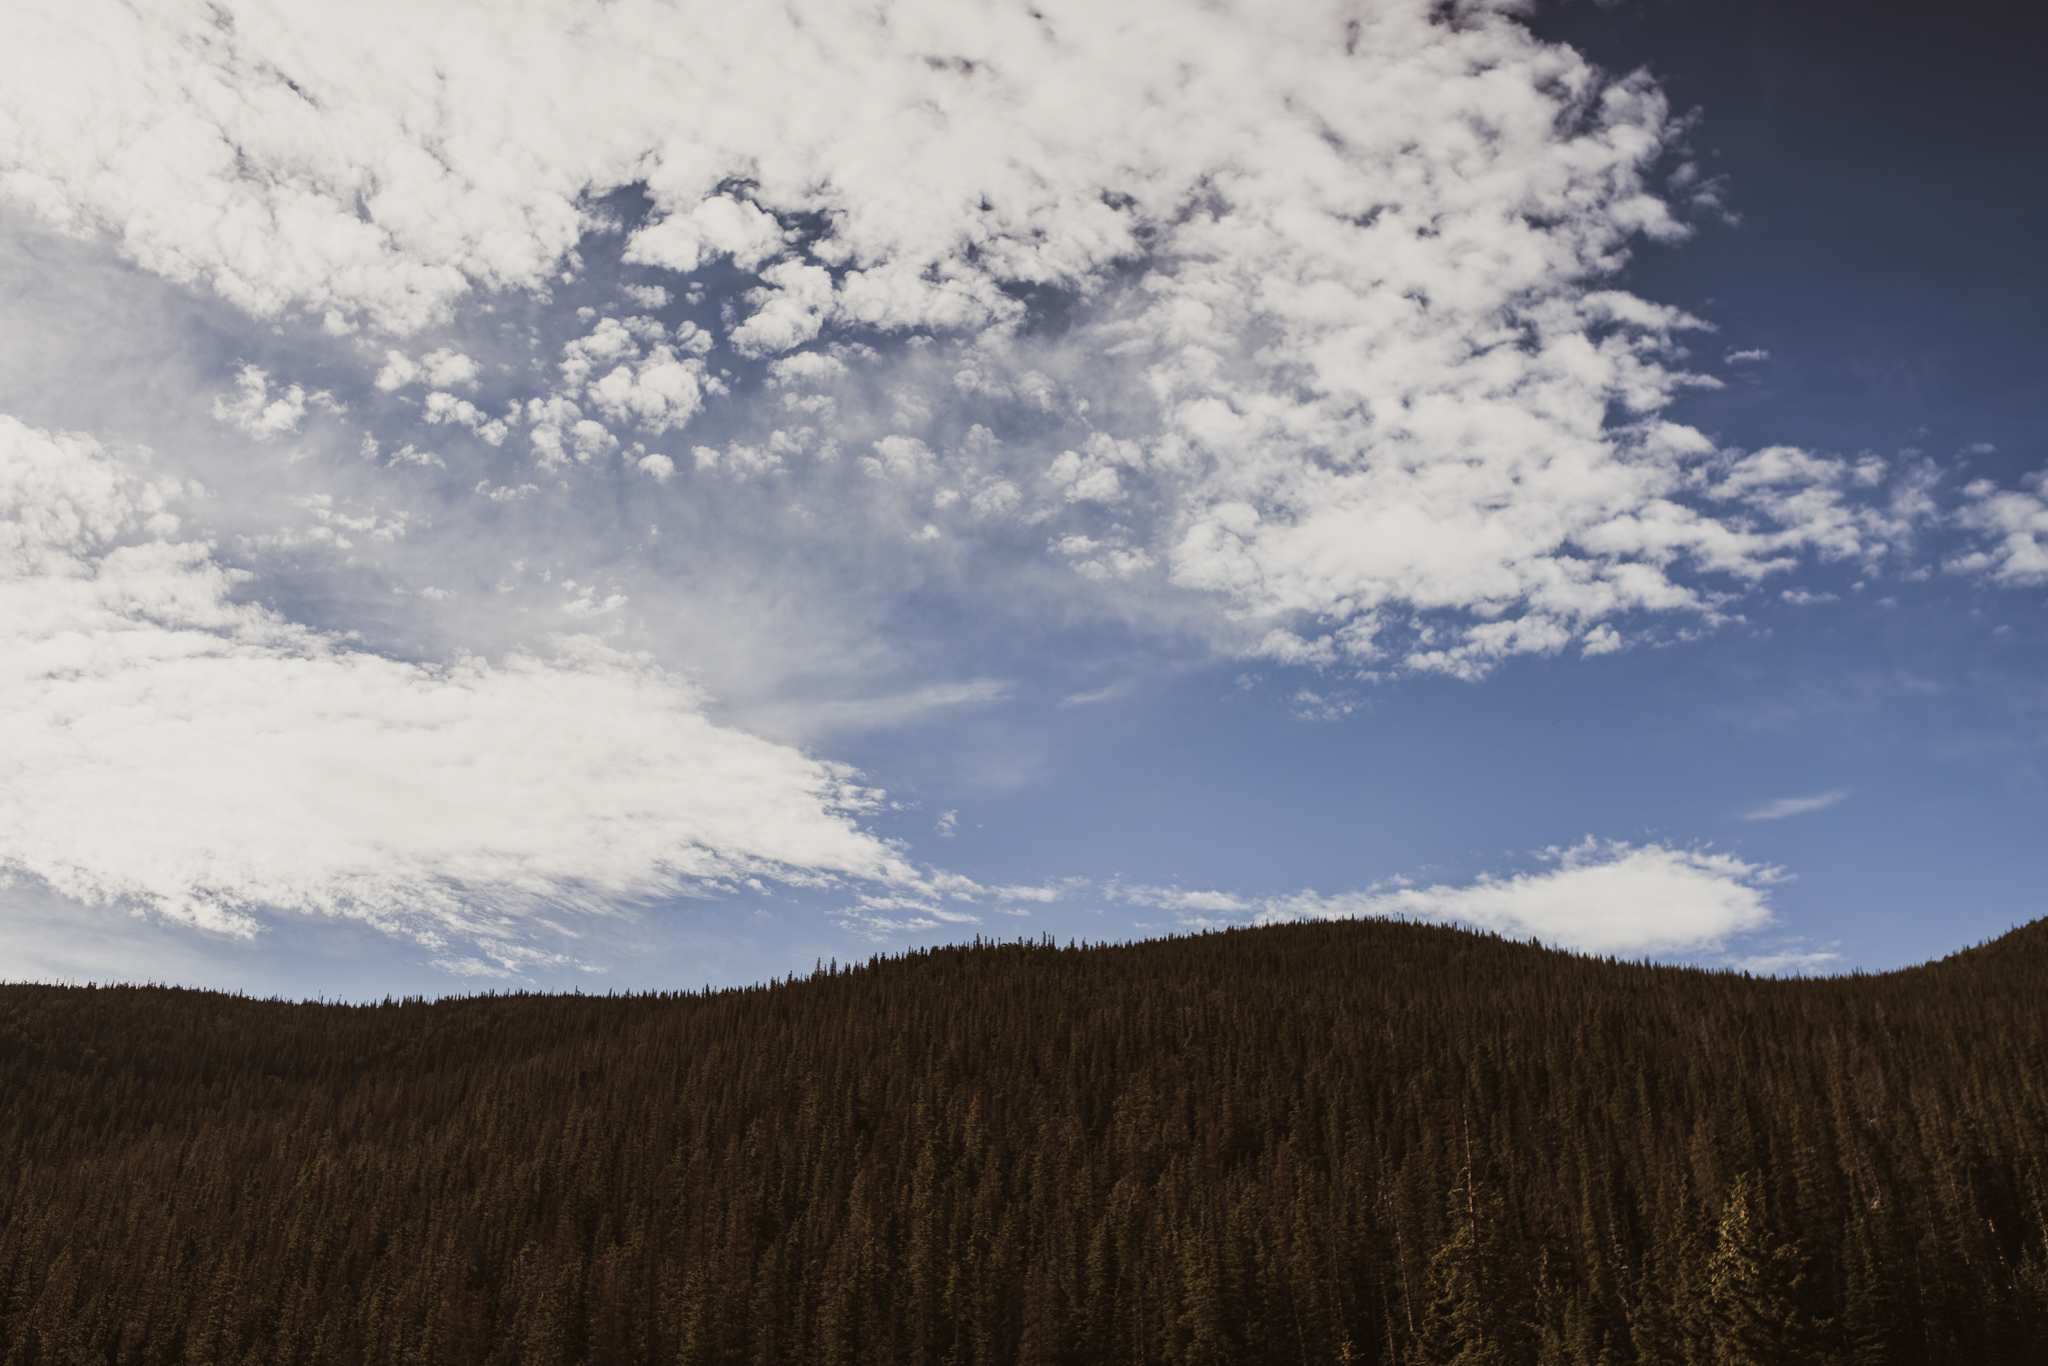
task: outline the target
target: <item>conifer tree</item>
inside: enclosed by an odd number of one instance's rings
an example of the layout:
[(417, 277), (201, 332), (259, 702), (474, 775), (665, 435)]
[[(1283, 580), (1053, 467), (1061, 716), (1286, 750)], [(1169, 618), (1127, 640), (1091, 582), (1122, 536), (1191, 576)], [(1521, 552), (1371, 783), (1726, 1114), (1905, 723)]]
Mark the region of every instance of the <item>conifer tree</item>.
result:
[(1639, 1366), (1712, 1366), (1712, 1343), (1706, 1283), (1708, 1251), (1703, 1244), (1702, 1217), (1688, 1179), (1681, 1177), (1669, 1216), (1644, 1257), (1636, 1304), (1628, 1325)]
[(1532, 1358), (1536, 1331), (1531, 1321), (1527, 1284), (1507, 1236), (1505, 1202), (1489, 1184), (1478, 1179), (1468, 1161), (1459, 1184), (1447, 1192), (1446, 1213), (1452, 1234), (1430, 1261), (1431, 1300), (1423, 1328), (1423, 1359), (1430, 1366), (1520, 1366)]
[(1889, 1366), (1898, 1359), (1896, 1343), (1900, 1333), (1901, 1310), (1881, 1243), (1871, 1227), (1871, 1220), (1860, 1214), (1851, 1220), (1845, 1233), (1843, 1263), (1846, 1279), (1842, 1319), (1854, 1366)]
[(1708, 1291), (1712, 1323), (1713, 1366), (1803, 1366), (1813, 1360), (1815, 1325), (1805, 1322), (1797, 1304), (1806, 1260), (1796, 1245), (1780, 1243), (1768, 1228), (1759, 1181), (1753, 1172), (1739, 1175), (1724, 1204), (1715, 1250), (1708, 1266)]

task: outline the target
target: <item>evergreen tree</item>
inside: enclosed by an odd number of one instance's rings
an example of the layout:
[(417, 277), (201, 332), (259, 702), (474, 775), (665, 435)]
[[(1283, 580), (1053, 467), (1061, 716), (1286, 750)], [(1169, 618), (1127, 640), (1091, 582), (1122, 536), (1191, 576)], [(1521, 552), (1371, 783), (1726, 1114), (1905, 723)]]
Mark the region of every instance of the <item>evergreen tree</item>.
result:
[(1890, 1366), (1900, 1358), (1902, 1306), (1881, 1238), (1871, 1227), (1873, 1220), (1860, 1213), (1851, 1220), (1845, 1232), (1843, 1259), (1845, 1282), (1842, 1321), (1854, 1366)]
[(1751, 1171), (1739, 1175), (1725, 1202), (1707, 1277), (1712, 1329), (1713, 1366), (1804, 1366), (1814, 1360), (1815, 1326), (1805, 1321), (1798, 1304), (1806, 1259), (1795, 1245), (1779, 1243), (1768, 1227), (1758, 1178)]
[(1679, 1177), (1677, 1193), (1644, 1258), (1637, 1290), (1637, 1303), (1630, 1317), (1630, 1335), (1640, 1366), (1713, 1366), (1709, 1298), (1706, 1285), (1709, 1251), (1705, 1246), (1702, 1214), (1692, 1194), (1689, 1178)]
[(1430, 1366), (1520, 1366), (1533, 1359), (1537, 1330), (1532, 1322), (1527, 1281), (1507, 1235), (1505, 1203), (1497, 1191), (1477, 1177), (1468, 1161), (1459, 1184), (1449, 1190), (1445, 1210), (1452, 1234), (1430, 1260), (1431, 1299), (1423, 1329), (1423, 1359)]

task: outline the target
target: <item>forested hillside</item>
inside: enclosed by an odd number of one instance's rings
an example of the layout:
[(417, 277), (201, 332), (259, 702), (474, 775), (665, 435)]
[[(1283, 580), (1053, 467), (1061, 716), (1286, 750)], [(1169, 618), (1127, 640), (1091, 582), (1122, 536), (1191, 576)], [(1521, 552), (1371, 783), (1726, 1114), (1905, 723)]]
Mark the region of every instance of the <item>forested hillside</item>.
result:
[(1787, 982), (1586, 958), (1451, 929), (1367, 921), (1294, 925), (1115, 947), (1010, 944), (937, 949), (745, 991), (628, 997), (497, 996), (365, 1006), (294, 1004), (164, 988), (0, 986), (0, 1363), (929, 1363), (2036, 1363), (2048, 1360), (2048, 922), (1930, 966), (1881, 976)]

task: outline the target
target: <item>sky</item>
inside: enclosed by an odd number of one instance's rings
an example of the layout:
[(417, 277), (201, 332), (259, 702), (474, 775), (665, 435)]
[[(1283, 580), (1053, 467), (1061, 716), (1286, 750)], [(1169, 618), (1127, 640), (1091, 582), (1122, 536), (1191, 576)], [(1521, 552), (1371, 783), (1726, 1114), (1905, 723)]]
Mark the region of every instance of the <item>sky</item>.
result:
[(722, 987), (974, 936), (1102, 942), (1334, 915), (1452, 922), (1589, 953), (1782, 974), (1889, 970), (1953, 952), (2041, 914), (2048, 810), (2048, 267), (2047, 95), (2023, 64), (2048, 33), (2018, 8), (1565, 0), (790, 4), (73, 3), (0, 13), (0, 979), (170, 981), (295, 998)]

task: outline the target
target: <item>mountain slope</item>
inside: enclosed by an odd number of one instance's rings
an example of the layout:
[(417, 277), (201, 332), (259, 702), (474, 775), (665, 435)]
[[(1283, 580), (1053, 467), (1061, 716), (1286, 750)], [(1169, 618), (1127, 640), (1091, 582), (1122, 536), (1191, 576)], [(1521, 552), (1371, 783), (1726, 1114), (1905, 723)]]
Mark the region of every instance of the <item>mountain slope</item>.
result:
[(1784, 982), (1579, 957), (1453, 929), (1357, 921), (1295, 925), (1113, 947), (1012, 944), (937, 949), (747, 991), (628, 998), (501, 996), (363, 1007), (284, 1003), (161, 988), (0, 988), (0, 1362), (854, 1362), (1709, 1361), (2032, 1362), (2047, 1358), (2048, 926), (2040, 922), (1936, 964), (1882, 976)]

